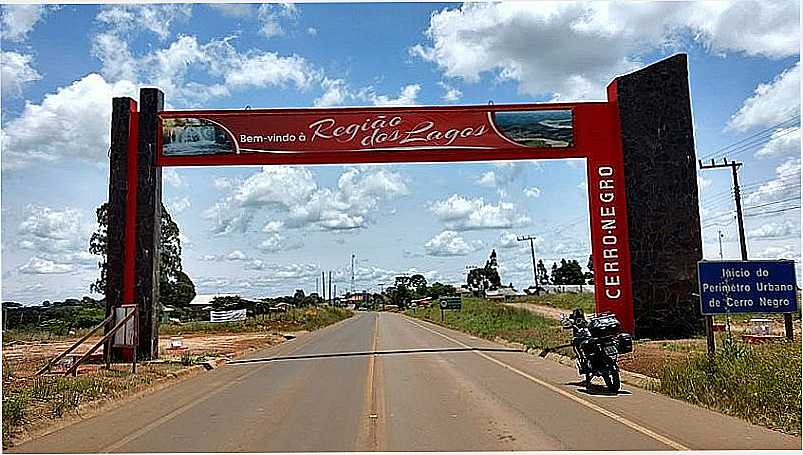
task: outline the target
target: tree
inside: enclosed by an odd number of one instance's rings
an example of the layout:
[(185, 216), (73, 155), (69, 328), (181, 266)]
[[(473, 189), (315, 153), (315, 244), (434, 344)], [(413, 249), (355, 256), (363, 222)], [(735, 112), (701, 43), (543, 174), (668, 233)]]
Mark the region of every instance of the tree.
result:
[(410, 277), (409, 284), (410, 288), (415, 291), (418, 296), (424, 295), (426, 292), (427, 283), (426, 279), (423, 275), (419, 274), (415, 274)]
[[(162, 295), (174, 296), (178, 294), (186, 296), (188, 291), (187, 286), (191, 286), (194, 294), (194, 285), (186, 274), (179, 282), (179, 274), (182, 270), (181, 257), (181, 243), (179, 237), (179, 228), (170, 215), (166, 208), (162, 204), (159, 269), (160, 290)], [(108, 225), (108, 203), (104, 202), (96, 211), (98, 226), (97, 230), (91, 235), (89, 246), (89, 253), (100, 256), (101, 260), (98, 264), (100, 275), (97, 280), (90, 285), (90, 291), (101, 294), (105, 294), (108, 265), (107, 261)], [(179, 291), (169, 289), (178, 285), (186, 288)], [(162, 300), (163, 305), (167, 302)]]
[(402, 284), (387, 288), (386, 293), (391, 304), (395, 305), (401, 309), (406, 309), (408, 306), (412, 296), (410, 289), (406, 286)]
[(182, 271), (178, 271), (175, 282), (161, 288), (160, 293), (160, 298), (162, 305), (181, 307), (187, 306), (196, 297), (196, 292), (195, 287), (189, 276)]
[(551, 283), (556, 285), (562, 283), (559, 283), (558, 268), (557, 263), (553, 262), (551, 270)]
[(296, 306), (300, 306), (304, 305), (305, 297), (306, 297), (305, 293), (303, 289), (297, 289), (294, 294), (293, 297), (293, 302)]
[(584, 275), (578, 261), (572, 260), (561, 259), (561, 263), (560, 267), (553, 266), (553, 280), (554, 284), (563, 285), (579, 285), (584, 283)]
[(539, 285), (546, 285), (550, 283), (549, 275), (543, 261), (539, 259), (537, 266), (537, 279)]
[(588, 284), (594, 284), (594, 275), (593, 264), (592, 255), (589, 255), (589, 260), (588, 258), (587, 266), (588, 272), (585, 273), (585, 279)]
[(470, 289), (477, 293), (487, 290), (501, 287), (501, 279), (497, 269), (497, 256), (494, 248), (491, 253), (490, 257), (483, 268), (476, 268), (469, 271), (467, 278), (467, 284)]
[(439, 282), (434, 282), (427, 290), (427, 295), (435, 299), (445, 296), (452, 295), (456, 293), (457, 291), (455, 287), (451, 285), (445, 285)]

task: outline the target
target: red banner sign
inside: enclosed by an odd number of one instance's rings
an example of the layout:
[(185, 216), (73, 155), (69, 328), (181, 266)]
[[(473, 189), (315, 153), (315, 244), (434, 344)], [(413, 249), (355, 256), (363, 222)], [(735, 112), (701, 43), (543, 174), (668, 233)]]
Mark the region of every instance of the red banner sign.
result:
[(165, 112), (160, 114), (162, 130), (160, 149), (162, 157), (194, 156), (259, 153), (390, 152), (432, 150), (567, 149), (574, 148), (573, 113), (572, 109), (533, 109), (510, 107), (506, 108), (432, 109), (333, 109), (316, 112), (302, 110), (293, 112), (251, 111)]

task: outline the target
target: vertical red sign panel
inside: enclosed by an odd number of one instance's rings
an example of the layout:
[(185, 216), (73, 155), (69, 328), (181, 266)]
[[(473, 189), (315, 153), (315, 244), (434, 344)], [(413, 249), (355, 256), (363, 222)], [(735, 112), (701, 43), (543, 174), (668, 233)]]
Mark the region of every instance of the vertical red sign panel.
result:
[(134, 304), (135, 287), (136, 229), (137, 205), (138, 141), (139, 131), (137, 105), (132, 99), (130, 106), (131, 113), (130, 118), (127, 157), (127, 185), (125, 217), (125, 249), (123, 271), (123, 304)]
[(588, 144), (587, 161), (588, 187), (595, 288), (596, 312), (613, 312), (621, 322), (625, 330), (633, 335), (635, 326), (633, 308), (626, 196), (624, 166), (620, 132), (618, 107), (615, 103), (615, 81), (609, 88), (609, 99), (614, 100), (603, 107), (604, 111), (593, 117), (595, 122), (600, 122), (596, 130), (600, 136), (593, 138), (593, 144)]

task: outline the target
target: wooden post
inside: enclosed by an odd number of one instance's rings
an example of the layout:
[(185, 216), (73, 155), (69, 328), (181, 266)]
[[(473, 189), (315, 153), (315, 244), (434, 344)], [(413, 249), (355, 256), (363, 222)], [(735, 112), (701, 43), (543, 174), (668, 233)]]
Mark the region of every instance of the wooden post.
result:
[[(116, 308), (124, 305), (124, 286), (134, 286), (125, 280), (127, 207), (129, 200), (129, 171), (130, 155), (136, 153), (137, 129), (137, 103), (130, 97), (113, 98), (112, 109), (109, 188), (107, 210), (107, 221), (106, 281), (105, 294), (107, 323), (104, 332), (108, 333), (114, 325), (114, 313)], [(104, 359), (108, 367), (112, 361), (122, 359), (121, 351), (112, 347), (111, 339), (104, 345)]]
[(707, 315), (705, 318), (705, 322), (707, 342), (707, 348), (709, 357), (713, 359), (715, 355), (715, 340), (713, 324), (713, 316)]
[(138, 326), (138, 351), (142, 359), (149, 360), (158, 358), (158, 310), (160, 292), (159, 285), (160, 236), (161, 230), (161, 199), (162, 179), (161, 168), (156, 166), (157, 141), (159, 121), (158, 114), (164, 107), (164, 95), (160, 90), (153, 88), (145, 88), (140, 91), (140, 104), (137, 164), (136, 251), (136, 273), (134, 302), (138, 305), (139, 322)]
[(792, 313), (783, 313), (785, 329), (786, 337), (788, 341), (794, 341), (794, 335)]

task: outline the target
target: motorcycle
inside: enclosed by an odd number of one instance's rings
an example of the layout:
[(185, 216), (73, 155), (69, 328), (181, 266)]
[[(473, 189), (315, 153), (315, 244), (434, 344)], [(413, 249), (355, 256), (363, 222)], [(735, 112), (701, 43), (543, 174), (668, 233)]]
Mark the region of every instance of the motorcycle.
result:
[(588, 388), (594, 377), (602, 377), (609, 392), (614, 393), (618, 392), (621, 386), (619, 371), (617, 361), (619, 355), (632, 352), (632, 338), (628, 333), (622, 332), (620, 323), (614, 315), (609, 313), (603, 313), (591, 318), (587, 321), (581, 309), (577, 309), (569, 316), (561, 316), (563, 328), (574, 330), (571, 345), (577, 356), (577, 366), (579, 374), (585, 377), (584, 385)]

